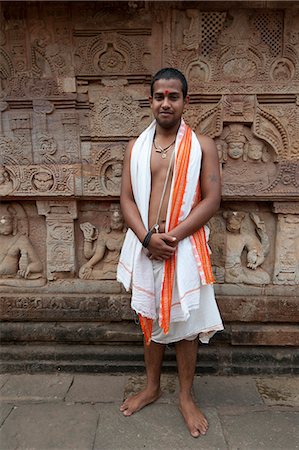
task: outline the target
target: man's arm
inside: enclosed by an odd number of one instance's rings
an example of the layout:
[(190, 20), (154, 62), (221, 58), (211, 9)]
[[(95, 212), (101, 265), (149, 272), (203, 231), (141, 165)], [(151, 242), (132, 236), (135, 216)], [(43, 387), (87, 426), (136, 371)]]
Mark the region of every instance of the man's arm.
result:
[(202, 150), (202, 161), (200, 178), (201, 194), (201, 200), (199, 204), (195, 206), (185, 220), (178, 224), (169, 234), (176, 237), (179, 242), (186, 237), (191, 235), (208, 222), (211, 217), (216, 213), (219, 208), (221, 199), (221, 183), (219, 161), (218, 154), (215, 143), (211, 138), (202, 135), (198, 137)]
[[(143, 223), (133, 195), (130, 172), (130, 161), (131, 153), (135, 140), (130, 140), (127, 146), (124, 158), (122, 178), (120, 201), (122, 211), (125, 222), (130, 229), (131, 229), (142, 243), (147, 233), (147, 231)], [(148, 247), (149, 253), (156, 259), (167, 259), (174, 253), (175, 249), (171, 246), (166, 244), (165, 240), (176, 240), (165, 233), (160, 233), (156, 234), (154, 233), (151, 238)]]
[(143, 240), (147, 232), (144, 226), (138, 209), (134, 199), (131, 182), (130, 169), (130, 162), (131, 152), (136, 139), (133, 139), (129, 141), (125, 152), (123, 166), (121, 188), (120, 202), (121, 208), (126, 225), (131, 228), (141, 242)]

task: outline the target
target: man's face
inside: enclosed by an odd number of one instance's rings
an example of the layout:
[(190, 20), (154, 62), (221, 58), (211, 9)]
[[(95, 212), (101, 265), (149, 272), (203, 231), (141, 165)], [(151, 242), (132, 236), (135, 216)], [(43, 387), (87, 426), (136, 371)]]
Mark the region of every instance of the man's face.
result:
[(188, 97), (183, 98), (182, 85), (181, 81), (177, 79), (160, 79), (155, 82), (153, 88), (153, 97), (149, 98), (152, 111), (157, 123), (163, 128), (171, 128), (177, 124), (180, 120), (185, 106), (189, 101)]

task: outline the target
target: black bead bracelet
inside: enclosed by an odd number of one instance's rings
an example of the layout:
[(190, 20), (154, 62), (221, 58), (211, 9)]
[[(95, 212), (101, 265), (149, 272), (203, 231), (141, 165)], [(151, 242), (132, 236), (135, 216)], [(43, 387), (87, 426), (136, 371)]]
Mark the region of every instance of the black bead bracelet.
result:
[(147, 233), (142, 243), (142, 246), (145, 248), (147, 248), (149, 244), (151, 237), (154, 231), (153, 229), (150, 229)]

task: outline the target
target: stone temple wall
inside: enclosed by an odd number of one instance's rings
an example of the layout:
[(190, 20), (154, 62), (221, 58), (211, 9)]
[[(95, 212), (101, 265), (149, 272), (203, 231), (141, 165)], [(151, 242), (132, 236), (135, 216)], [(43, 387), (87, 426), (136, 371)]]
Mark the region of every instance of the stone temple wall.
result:
[(298, 346), (299, 264), (299, 8), (296, 2), (1, 2), (0, 111), (0, 252), (1, 336), (4, 343), (37, 343), (74, 344), (141, 343), (142, 337), (129, 306), (129, 296), (115, 280), (115, 269), (124, 235), (124, 226), (119, 208), (120, 183), (124, 150), (129, 139), (138, 135), (152, 120), (148, 99), (150, 76), (163, 66), (175, 66), (186, 74), (190, 87), (190, 105), (185, 114), (186, 121), (197, 131), (207, 134), (216, 140), (222, 167), (223, 197), (221, 210), (210, 222), (217, 299), (225, 322), (225, 331), (214, 338), (214, 344), (224, 347), (245, 346)]

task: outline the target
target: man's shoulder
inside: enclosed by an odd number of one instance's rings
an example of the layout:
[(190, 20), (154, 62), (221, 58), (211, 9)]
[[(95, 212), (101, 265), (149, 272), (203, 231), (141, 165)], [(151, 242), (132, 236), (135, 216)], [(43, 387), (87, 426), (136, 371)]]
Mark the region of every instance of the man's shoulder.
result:
[(132, 138), (134, 139), (130, 139), (127, 144), (126, 150), (126, 154), (129, 156), (131, 153), (131, 151), (137, 139), (138, 138)]
[(208, 136), (202, 134), (197, 132), (195, 132), (197, 138), (200, 144), (201, 148), (203, 152), (209, 151), (209, 150), (212, 146), (214, 149), (215, 145), (214, 140)]

